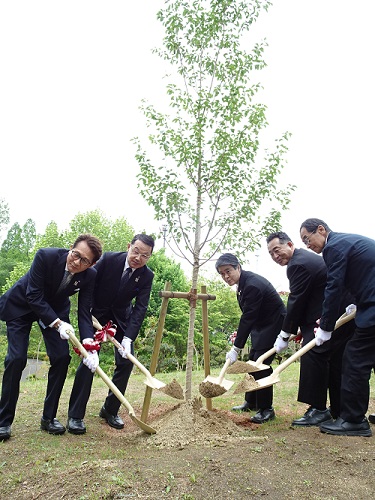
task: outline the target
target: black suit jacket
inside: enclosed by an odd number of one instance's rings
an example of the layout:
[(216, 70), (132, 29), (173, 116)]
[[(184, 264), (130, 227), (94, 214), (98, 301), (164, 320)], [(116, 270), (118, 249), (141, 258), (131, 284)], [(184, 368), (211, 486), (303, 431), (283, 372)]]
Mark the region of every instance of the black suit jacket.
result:
[(37, 251), (29, 271), (21, 278), (6, 292), (0, 298), (0, 320), (9, 321), (29, 313), (33, 312), (42, 327), (46, 327), (58, 318), (69, 323), (70, 303), (69, 297), (79, 292), (78, 301), (78, 322), (81, 339), (93, 337), (91, 310), (93, 293), (96, 273), (95, 269), (89, 268), (82, 272), (75, 274), (66, 288), (57, 294), (58, 288), (64, 275), (67, 257), (69, 250), (56, 248), (43, 248)]
[(94, 302), (93, 315), (98, 318), (105, 318), (105, 321), (111, 320), (116, 323), (118, 332), (127, 336), (134, 341), (138, 334), (146, 313), (149, 301), (154, 274), (147, 266), (134, 270), (124, 288), (120, 289), (120, 283), (126, 260), (127, 252), (106, 252), (96, 264), (97, 276), (94, 294)]
[(238, 327), (236, 339), (234, 343), (236, 347), (243, 348), (250, 334), (251, 336), (252, 347), (257, 350), (268, 349), (272, 347), (278, 334), (279, 334), (286, 311), (283, 302), (278, 293), (271, 283), (263, 277), (252, 272), (242, 270), (238, 284), (237, 297), (242, 313)]
[(332, 331), (339, 312), (341, 294), (346, 288), (354, 296), (357, 307), (355, 322), (358, 327), (363, 328), (373, 327), (375, 323), (375, 240), (360, 235), (354, 234), (330, 232), (325, 246), (323, 250), (323, 255), (327, 268), (328, 274), (320, 325), (323, 330)]
[(300, 327), (303, 335), (305, 330), (305, 326), (314, 324), (320, 318), (321, 314), (327, 275), (327, 271), (325, 263), (322, 257), (310, 251), (302, 249), (295, 249), (292, 257), (287, 265), (287, 276), (289, 280), (289, 286), (290, 292), (287, 304), (287, 313), (283, 323), (282, 330), (295, 335)]

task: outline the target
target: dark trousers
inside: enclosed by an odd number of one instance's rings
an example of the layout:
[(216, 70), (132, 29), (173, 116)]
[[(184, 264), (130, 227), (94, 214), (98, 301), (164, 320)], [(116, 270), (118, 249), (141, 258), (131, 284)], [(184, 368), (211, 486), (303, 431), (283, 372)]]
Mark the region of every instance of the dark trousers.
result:
[[(68, 414), (69, 418), (83, 419), (85, 415), (87, 405), (91, 392), (93, 377), (93, 373), (81, 362), (77, 370), (70, 398)], [(112, 381), (124, 396), (126, 388), (134, 365), (128, 359), (124, 359), (118, 352), (117, 348), (114, 348), (115, 352), (115, 361), (116, 365)], [(117, 415), (121, 404), (118, 398), (109, 390), (108, 395), (104, 403), (106, 410), (113, 415)], [(116, 334), (115, 338), (121, 343), (124, 334)], [(132, 353), (134, 352), (132, 343)]]
[[(273, 386), (258, 390), (245, 393), (245, 399), (248, 403), (251, 408), (258, 410), (263, 409), (268, 409), (272, 407), (273, 403)], [(253, 372), (250, 373), (254, 378), (256, 380), (266, 377), (272, 374), (274, 369), (270, 366), (269, 369)], [(256, 350), (251, 347), (249, 355), (249, 360), (255, 361), (263, 354), (270, 349)], [(272, 355), (263, 362), (263, 364), (270, 365), (274, 359), (275, 355)]]
[[(34, 314), (31, 313), (7, 322), (7, 330), (8, 348), (4, 363), (5, 370), (3, 376), (0, 406), (0, 427), (11, 425), (14, 419), (20, 390), (20, 383), (22, 372), (26, 365), (27, 361), (27, 354), (30, 332), (32, 325), (37, 319)], [(71, 357), (69, 353), (69, 345), (67, 341), (61, 339), (59, 334), (55, 329), (47, 328), (42, 331), (50, 364), (43, 414), (44, 418), (51, 420), (56, 417), (59, 401), (66, 377), (67, 372)]]
[(348, 342), (345, 349), (343, 359), (341, 395), (341, 406), (340, 417), (349, 422), (356, 423), (362, 422), (368, 409), (370, 390), (369, 383), (372, 371), (375, 365), (375, 325), (374, 327), (363, 329), (357, 327), (352, 338)]
[[(298, 396), (298, 401), (309, 405), (320, 410), (325, 410), (327, 406), (327, 393), (329, 397), (331, 414), (336, 418), (340, 413), (342, 365), (343, 355), (346, 345), (354, 333), (355, 326), (354, 319), (333, 332), (331, 339), (320, 346), (314, 347), (303, 355), (300, 359), (300, 372)], [(314, 326), (303, 332), (303, 343), (305, 344), (314, 338)]]

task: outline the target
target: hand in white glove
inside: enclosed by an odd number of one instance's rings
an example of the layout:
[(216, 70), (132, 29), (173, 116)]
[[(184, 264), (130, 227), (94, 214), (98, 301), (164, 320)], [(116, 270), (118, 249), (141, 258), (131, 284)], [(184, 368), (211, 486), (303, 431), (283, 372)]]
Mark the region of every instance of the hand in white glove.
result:
[(124, 336), (122, 341), (121, 344), (122, 347), (118, 349), (120, 355), (125, 359), (127, 359), (127, 354), (131, 354), (131, 349), (132, 339), (128, 338), (129, 337)]
[(94, 373), (99, 364), (99, 359), (97, 351), (87, 351), (88, 356), (83, 358), (82, 360), (83, 364), (87, 366), (90, 370), (90, 371)]
[(357, 308), (355, 304), (351, 304), (347, 306), (345, 311), (347, 315), (349, 315), (354, 312), (356, 312)]
[(232, 347), (231, 350), (226, 353), (226, 360), (230, 359), (231, 364), (235, 363), (236, 362), (238, 357), (238, 352), (234, 349), (236, 348)]
[(61, 339), (66, 340), (70, 339), (69, 338), (69, 336), (67, 332), (68, 331), (72, 332), (74, 335), (74, 328), (70, 324), (65, 322), (61, 322), (58, 327), (57, 329), (60, 335)]
[(331, 331), (327, 331), (323, 330), (319, 327), (316, 329), (314, 329), (315, 336), (316, 340), (316, 345), (319, 346), (323, 344), (325, 342), (329, 340), (330, 340), (332, 333)]
[(275, 341), (274, 346), (276, 350), (277, 355), (278, 354), (286, 350), (288, 346), (288, 343), (290, 335), (282, 330), (281, 330)]

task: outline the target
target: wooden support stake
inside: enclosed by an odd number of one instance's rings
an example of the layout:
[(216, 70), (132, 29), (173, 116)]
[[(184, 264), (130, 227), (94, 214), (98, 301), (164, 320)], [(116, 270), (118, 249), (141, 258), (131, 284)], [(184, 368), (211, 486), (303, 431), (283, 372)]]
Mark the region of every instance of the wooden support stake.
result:
[[(204, 362), (204, 366), (205, 378), (210, 374), (210, 354), (209, 343), (208, 320), (208, 313), (207, 300), (202, 300), (202, 326), (203, 342)], [(207, 410), (212, 410), (212, 398), (206, 398), (206, 406)], [(202, 294), (206, 294), (206, 286), (201, 286), (201, 290)]]
[[(154, 342), (154, 348), (152, 356), (149, 370), (152, 376), (156, 371), (159, 356), (160, 348), (165, 321), (169, 299), (168, 297), (163, 297), (156, 334)], [(141, 416), (141, 421), (147, 422), (152, 391), (152, 389), (147, 385), (144, 399)], [(171, 287), (171, 283), (166, 281), (165, 286), (165, 291), (169, 291)]]

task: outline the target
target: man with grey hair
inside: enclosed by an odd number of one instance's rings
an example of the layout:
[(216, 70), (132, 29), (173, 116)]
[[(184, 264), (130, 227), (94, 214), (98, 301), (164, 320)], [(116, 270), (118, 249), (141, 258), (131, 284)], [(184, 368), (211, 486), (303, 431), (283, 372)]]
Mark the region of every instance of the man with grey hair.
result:
[(311, 250), (322, 255), (327, 267), (327, 283), (325, 289), (320, 325), (316, 332), (316, 338), (322, 344), (330, 340), (339, 311), (341, 294), (347, 289), (354, 296), (357, 309), (355, 321), (356, 327), (353, 337), (347, 343), (343, 357), (343, 367), (341, 391), (341, 407), (340, 414), (336, 420), (324, 423), (320, 425), (321, 432), (336, 435), (359, 436), (371, 436), (372, 432), (367, 419), (365, 415), (368, 409), (370, 392), (369, 385), (372, 370), (375, 365), (375, 240), (356, 234), (333, 232), (323, 220), (315, 218), (311, 218), (304, 221), (300, 227), (300, 235), (303, 243)]
[[(251, 341), (251, 347), (248, 359), (256, 360), (272, 347), (281, 328), (286, 311), (282, 300), (273, 285), (263, 277), (252, 272), (243, 270), (237, 257), (229, 252), (219, 256), (215, 266), (217, 271), (225, 282), (230, 286), (237, 285), (237, 300), (242, 313), (237, 330), (237, 335), (233, 346), (226, 356), (233, 363), (237, 360), (238, 354), (244, 347), (250, 335)], [(256, 391), (250, 391), (245, 394), (245, 403), (239, 407), (232, 408), (244, 411), (257, 410), (256, 414), (250, 418), (251, 422), (261, 424), (275, 418), (275, 413), (273, 407), (273, 386)], [(269, 369), (252, 373), (255, 379), (259, 379), (271, 375), (273, 371), (270, 365)], [(271, 356), (263, 362), (269, 366), (275, 356)]]

